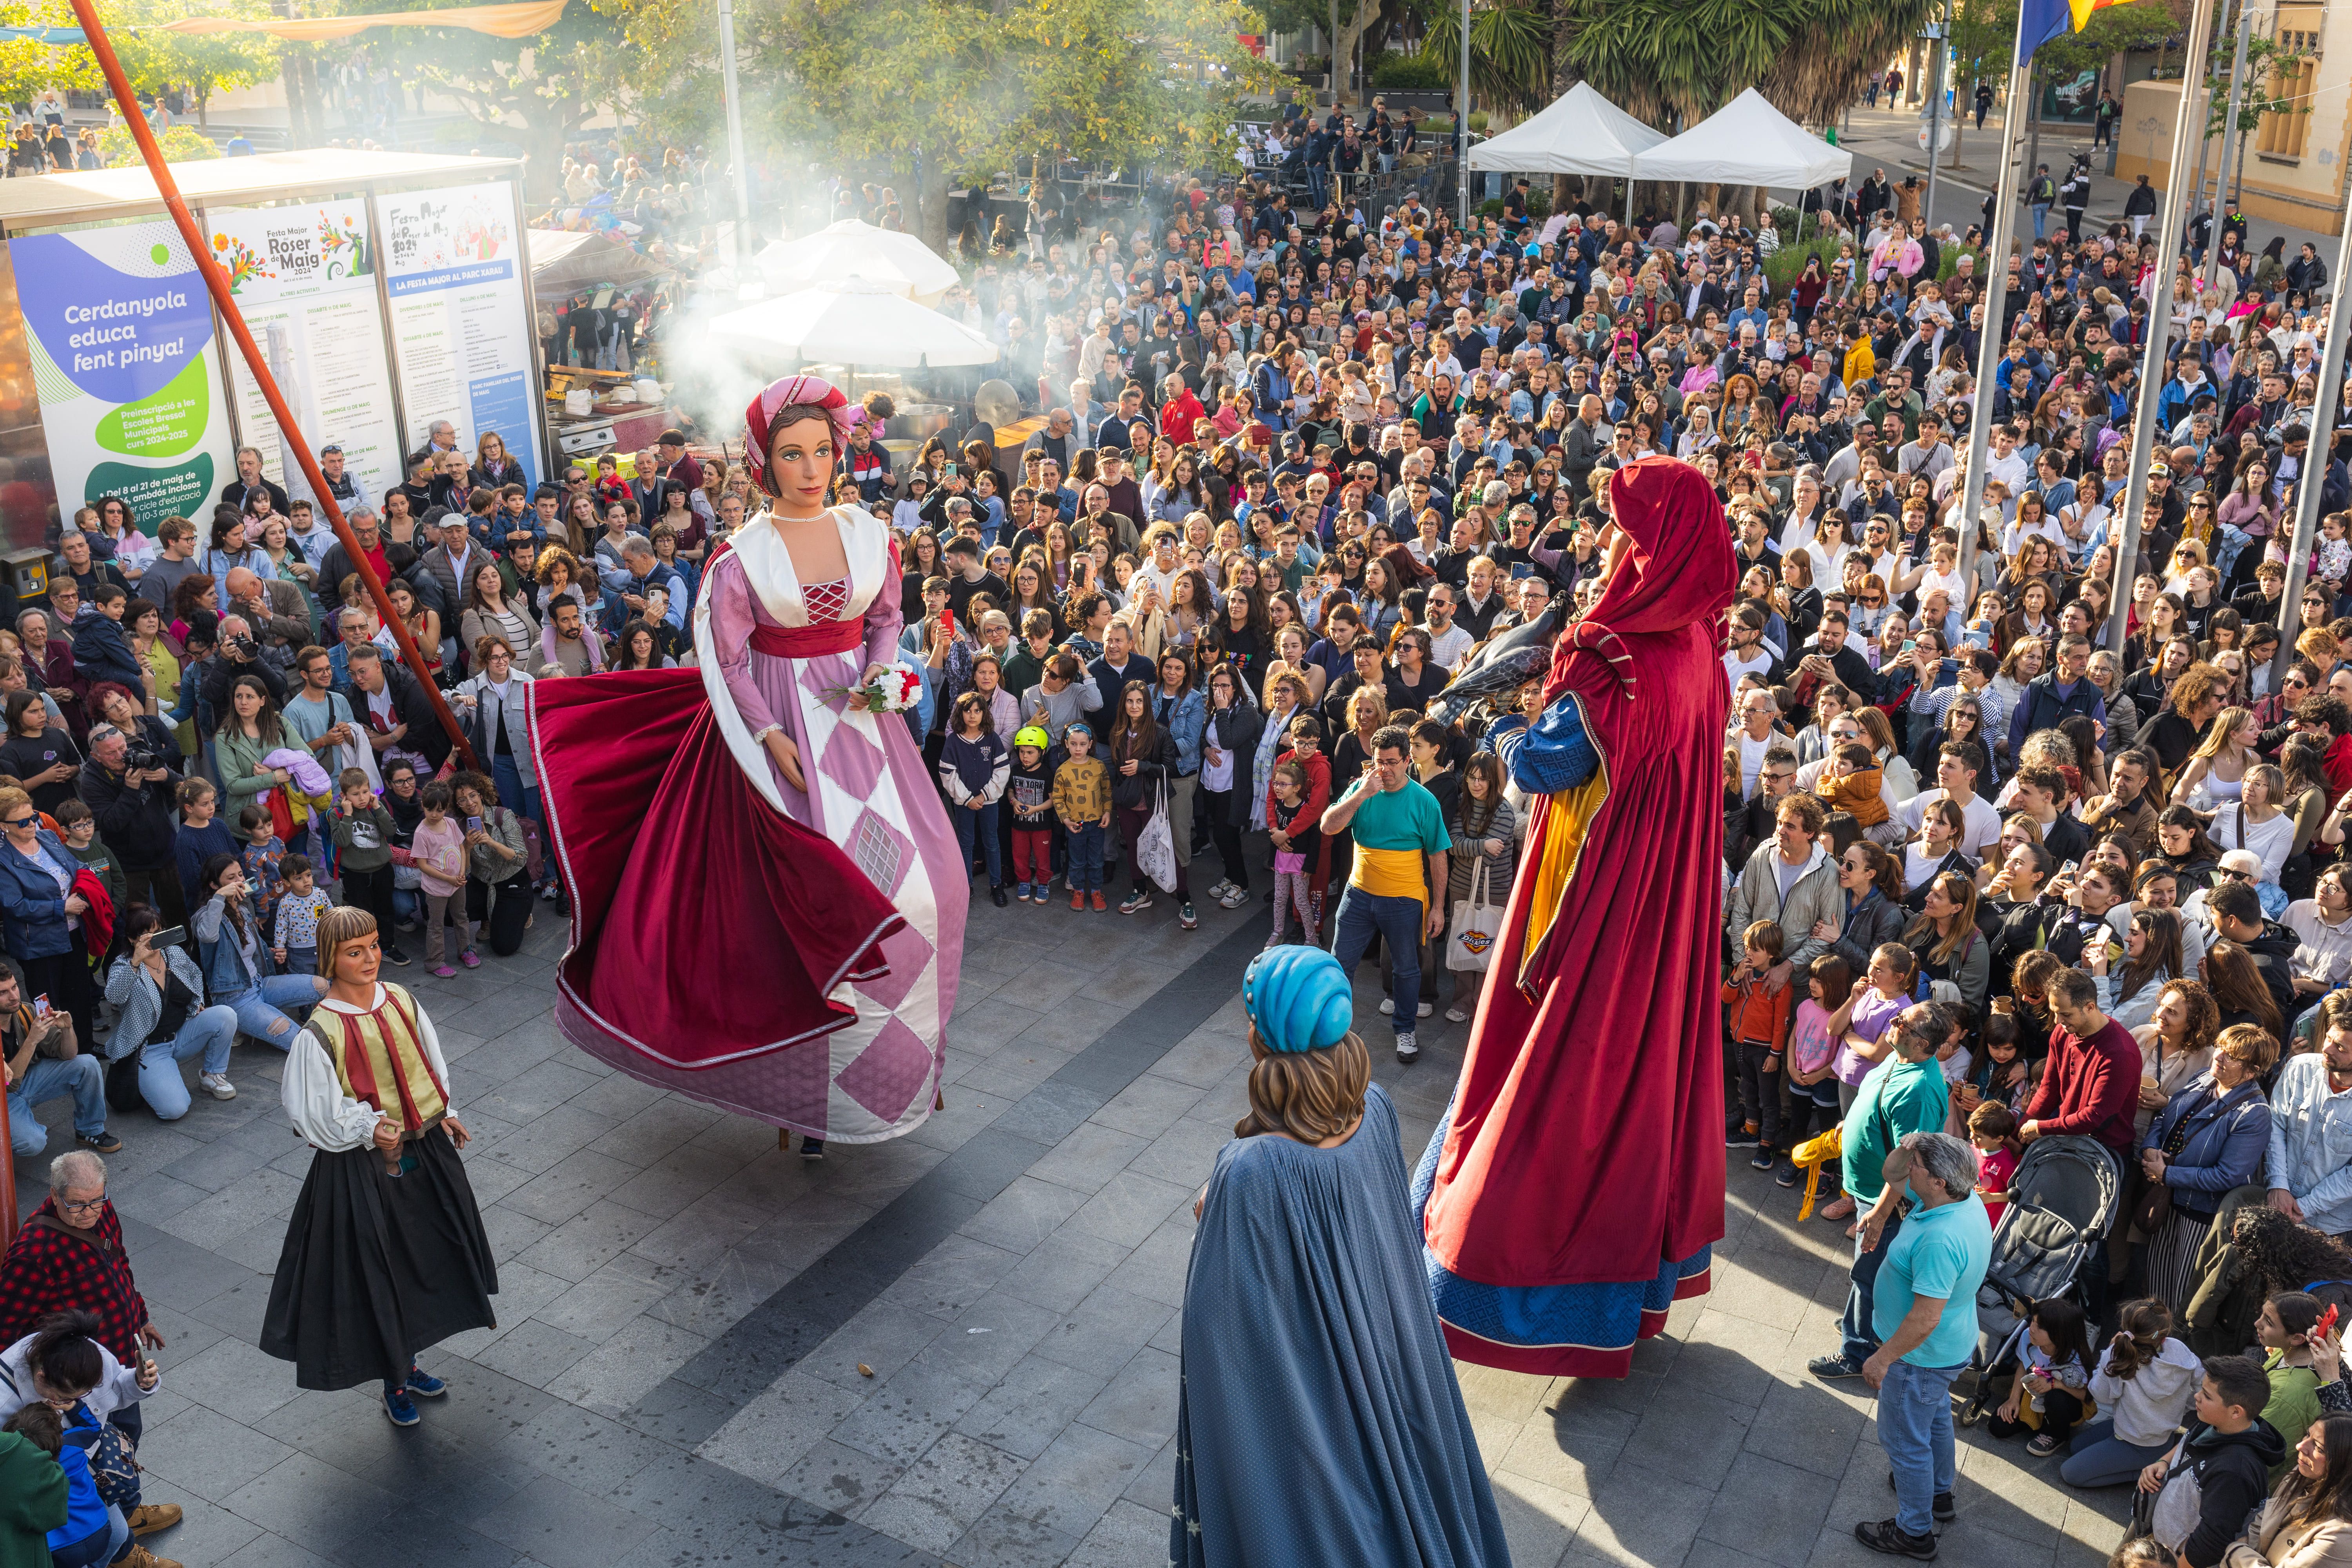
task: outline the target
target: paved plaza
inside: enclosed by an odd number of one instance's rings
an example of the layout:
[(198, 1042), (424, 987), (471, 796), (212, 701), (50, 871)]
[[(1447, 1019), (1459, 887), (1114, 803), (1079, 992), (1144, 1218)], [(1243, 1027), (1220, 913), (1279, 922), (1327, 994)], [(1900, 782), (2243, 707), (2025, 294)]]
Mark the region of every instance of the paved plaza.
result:
[[(310, 1158), (277, 1104), (275, 1058), (245, 1046), (230, 1069), (242, 1092), (167, 1128), (142, 1111), (119, 1117), (113, 1188), (138, 1279), (169, 1342), (147, 1418), (148, 1500), (181, 1503), (187, 1522), (148, 1543), (192, 1568), (684, 1568), (758, 1564), (1149, 1567), (1165, 1563), (1182, 1299), (1195, 1193), (1244, 1106), (1247, 1054), (1237, 980), (1265, 930), (1257, 902), (1182, 932), (1166, 900), (1137, 918), (974, 906), (942, 1112), (908, 1138), (804, 1164), (767, 1129), (646, 1088), (563, 1045), (548, 1016), (563, 927), (543, 905), (523, 954), (443, 983), (408, 968), (452, 1060), (455, 1100), (477, 1139), (465, 1156), (500, 1265), (499, 1326), (444, 1343), (423, 1361), (453, 1386), (412, 1431), (393, 1429), (368, 1391), (307, 1393), (255, 1346), (287, 1217)], [(1551, 1380), (1459, 1368), (1518, 1568), (1606, 1563), (1738, 1567), (1873, 1563), (1850, 1529), (1893, 1508), (1860, 1385), (1822, 1386), (1802, 1367), (1827, 1348), (1845, 1284), (1839, 1226), (1795, 1221), (1796, 1198), (1738, 1159), (1712, 1295), (1680, 1304), (1623, 1383)], [(1943, 1562), (1990, 1568), (2091, 1568), (2118, 1540), (2125, 1494), (2069, 1495), (2046, 1460), (1965, 1433), (1958, 1520), (1943, 1536)], [(1413, 1158), (1446, 1103), (1465, 1032), (1433, 1019), (1417, 1066), (1396, 1065), (1368, 982), (1358, 995)], [(45, 1161), (18, 1162), (26, 1197), (37, 1203)], [(70, 1140), (63, 1105), (49, 1106), (53, 1151)]]

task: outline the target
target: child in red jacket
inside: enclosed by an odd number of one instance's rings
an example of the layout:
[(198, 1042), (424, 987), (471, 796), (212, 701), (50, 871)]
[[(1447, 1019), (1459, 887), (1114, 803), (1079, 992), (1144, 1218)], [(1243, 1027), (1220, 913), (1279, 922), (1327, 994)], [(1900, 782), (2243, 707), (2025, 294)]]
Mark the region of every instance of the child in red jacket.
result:
[(1756, 1149), (1750, 1166), (1769, 1171), (1776, 1158), (1780, 1117), (1777, 1076), (1781, 1069), (1796, 985), (1785, 985), (1774, 993), (1766, 983), (1765, 973), (1780, 962), (1784, 949), (1784, 935), (1774, 921), (1756, 921), (1743, 931), (1743, 959), (1722, 986), (1721, 1002), (1738, 1069), (1740, 1108), (1728, 1131), (1727, 1146)]

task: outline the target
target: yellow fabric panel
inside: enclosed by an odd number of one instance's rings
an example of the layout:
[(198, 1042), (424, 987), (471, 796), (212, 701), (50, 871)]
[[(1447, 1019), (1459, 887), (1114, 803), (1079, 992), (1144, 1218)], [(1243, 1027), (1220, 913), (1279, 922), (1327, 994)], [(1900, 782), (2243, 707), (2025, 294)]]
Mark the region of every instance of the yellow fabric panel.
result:
[(1552, 795), (1545, 825), (1545, 843), (1529, 903), (1529, 925), (1521, 947), (1520, 985), (1525, 989), (1527, 974), (1540, 955), (1566, 889), (1573, 878), (1590, 826), (1610, 795), (1610, 784), (1605, 756), (1599, 769), (1584, 784)]
[(1426, 902), (1426, 854), (1420, 850), (1370, 849), (1358, 843), (1354, 849), (1354, 868), (1349, 882), (1375, 897), (1409, 898)]

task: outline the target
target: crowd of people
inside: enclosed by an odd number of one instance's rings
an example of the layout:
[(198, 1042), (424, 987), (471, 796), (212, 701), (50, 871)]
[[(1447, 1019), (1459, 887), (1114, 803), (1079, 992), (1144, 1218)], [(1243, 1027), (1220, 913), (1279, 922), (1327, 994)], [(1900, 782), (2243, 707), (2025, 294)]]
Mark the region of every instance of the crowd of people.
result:
[[(2126, 1184), (2103, 1268), (2033, 1320), (2025, 1370), (1994, 1417), (2074, 1484), (2151, 1486), (2157, 1537), (2197, 1568), (2221, 1562), (2267, 1479), (2281, 1479), (2251, 1550), (2351, 1519), (2351, 1403), (2309, 1284), (2352, 1272), (2352, 868), (2340, 861), (2352, 806), (2352, 492), (2316, 380), (2315, 272), (2245, 263), (2221, 294), (2151, 276), (2157, 248), (2126, 229), (2021, 246), (2002, 320), (1984, 321), (1973, 237), (1928, 232), (1880, 179), (1830, 205), (1831, 237), (1782, 285), (1770, 216), (1531, 215), (1524, 193), (1467, 230), (1410, 196), (1377, 217), (1249, 175), (1181, 183), (1167, 209), (1057, 222), (979, 260), (966, 301), (1039, 388), (1042, 428), (884, 450), (882, 393), (840, 458), (839, 494), (895, 530), (917, 731), (979, 895), (1039, 921), (1259, 907), (1267, 940), (1380, 957), (1397, 1058), (1416, 1060), (1418, 1021), (1475, 1008), (1484, 913), (1507, 898), (1531, 803), (1576, 763), (1543, 725), (1541, 642), (1594, 598), (1622, 541), (1610, 519), (1612, 473), (1655, 455), (1688, 460), (1716, 490), (1743, 575), (1726, 623), (1723, 769), (1727, 1142), (1788, 1189), (1811, 1176), (1856, 1246), (1842, 1349), (1812, 1370), (1876, 1386), (1901, 1506), (1864, 1543), (1925, 1559), (1953, 1485), (1948, 1388), (1975, 1352), (1975, 1298), (2010, 1182), (2042, 1140), (2090, 1139)], [(17, 1152), (44, 1147), (37, 1106), (69, 1095), (82, 1153), (111, 1152), (109, 1108), (184, 1115), (195, 1089), (226, 1099), (235, 1041), (278, 1047), (320, 993), (316, 929), (337, 900), (422, 942), (435, 974), (513, 952), (557, 883), (545, 854), (525, 697), (531, 682), (693, 662), (692, 614), (709, 553), (765, 503), (745, 469), (667, 431), (653, 450), (529, 475), (492, 432), (466, 452), (445, 422), (383, 496), (361, 496), (331, 445), (320, 466), (425, 667), (407, 668), (344, 546), (247, 450), (215, 510), (144, 533), (113, 496), (62, 518), (49, 601), (0, 633), (2, 1024)], [(2116, 572), (2138, 351), (2153, 310), (2176, 323), (2139, 555)], [(0, 1273), (0, 1344), (37, 1333), (35, 1366), (86, 1368), (63, 1289), (15, 1304), (16, 1252)], [(2294, 506), (2316, 483), (2326, 521), (2284, 666), (2278, 626)], [(95, 1335), (107, 1386), (144, 1377), (136, 1321)], [(1968, 431), (1990, 423), (1982, 514), (1961, 516)], [(458, 711), (480, 770), (458, 768), (424, 680)], [(1989, 400), (1969, 374), (1986, 329), (2007, 349)], [(99, 1489), (112, 1552), (142, 1512)], [(68, 1198), (102, 1178), (68, 1160), (51, 1181)]]

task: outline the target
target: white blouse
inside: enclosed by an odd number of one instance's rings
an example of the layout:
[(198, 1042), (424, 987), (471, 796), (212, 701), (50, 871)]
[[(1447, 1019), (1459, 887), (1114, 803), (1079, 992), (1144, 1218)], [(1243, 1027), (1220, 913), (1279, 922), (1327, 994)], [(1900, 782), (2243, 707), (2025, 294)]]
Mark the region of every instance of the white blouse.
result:
[[(317, 1149), (330, 1152), (346, 1152), (370, 1144), (382, 1115), (376, 1109), (344, 1093), (332, 1058), (318, 1030), (307, 1024), (294, 1037), (281, 1077), (281, 1101), (297, 1131)], [(447, 1099), (451, 1080), (434, 1025), (419, 1003), (415, 1014), (425, 1056)], [(363, 1010), (328, 997), (318, 1002), (317, 1009), (360, 1016)], [(386, 997), (382, 984), (377, 985), (375, 1003), (381, 1008)]]

